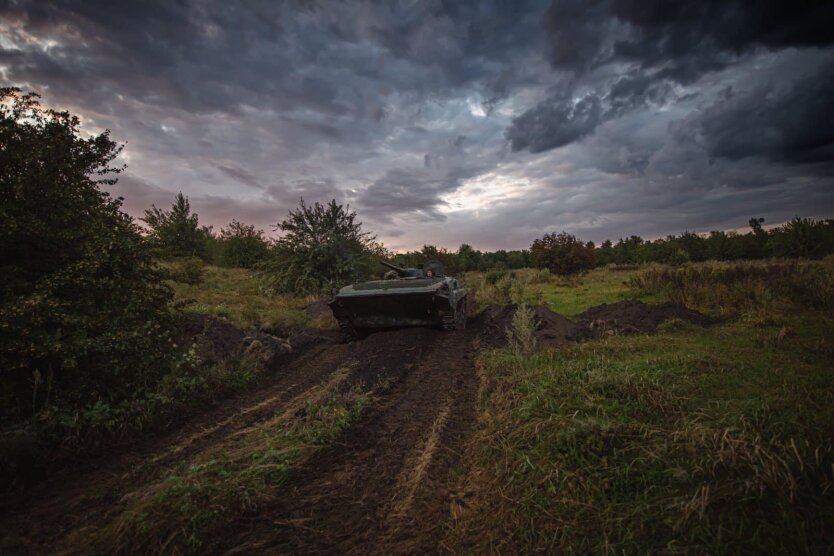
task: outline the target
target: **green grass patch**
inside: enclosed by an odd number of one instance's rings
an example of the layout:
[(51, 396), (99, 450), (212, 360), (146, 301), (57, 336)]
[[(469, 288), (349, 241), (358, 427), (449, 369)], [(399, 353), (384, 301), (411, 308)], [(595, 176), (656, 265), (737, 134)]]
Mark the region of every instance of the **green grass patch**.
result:
[[(483, 355), (482, 425), (474, 441), (467, 489), (476, 495), (450, 532), (446, 544), (473, 547), (474, 552), (627, 553), (830, 553), (834, 548), (834, 396), (831, 369), (834, 320), (829, 314), (808, 309), (798, 314), (779, 314), (775, 323), (744, 319), (703, 329), (680, 321), (666, 324), (656, 336), (621, 336), (524, 358), (501, 350)], [(598, 290), (616, 291), (619, 286), (601, 286)]]
[[(175, 301), (185, 310), (221, 317), (242, 328), (279, 328), (309, 324), (310, 320), (303, 312), (304, 307), (313, 302), (314, 298), (296, 297), (276, 294), (262, 283), (254, 271), (240, 268), (225, 268), (207, 265), (203, 267), (200, 281), (191, 284), (174, 280), (170, 282), (175, 292)], [(166, 267), (173, 266), (169, 262)]]
[(635, 291), (630, 285), (630, 278), (639, 272), (635, 270), (614, 270), (606, 268), (597, 268), (583, 275), (570, 279), (558, 280), (542, 285), (542, 297), (544, 302), (551, 310), (569, 317), (575, 316), (595, 306), (605, 303), (612, 303), (626, 299), (638, 299), (647, 303), (660, 303), (664, 298), (656, 292)]
[(465, 285), (475, 291), (475, 297), (480, 307), (491, 304), (525, 303), (529, 305), (545, 305), (553, 311), (569, 317), (578, 315), (592, 307), (605, 303), (612, 303), (626, 299), (638, 299), (648, 303), (658, 303), (664, 301), (665, 297), (662, 292), (636, 289), (632, 285), (632, 279), (640, 273), (639, 266), (625, 270), (619, 270), (612, 268), (598, 268), (583, 274), (569, 277), (562, 277), (550, 274), (547, 270), (530, 269), (491, 271), (486, 273), (474, 272), (466, 273), (462, 278)]

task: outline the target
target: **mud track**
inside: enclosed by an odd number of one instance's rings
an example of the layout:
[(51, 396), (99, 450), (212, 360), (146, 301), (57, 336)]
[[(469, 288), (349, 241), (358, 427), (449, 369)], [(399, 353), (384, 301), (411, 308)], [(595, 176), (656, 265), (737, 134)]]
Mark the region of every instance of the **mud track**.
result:
[[(446, 333), (429, 329), (415, 329), (377, 334), (356, 345), (358, 359), (392, 384), (366, 413), (363, 419), (299, 470), (285, 494), (272, 505), (231, 525), (219, 550), (233, 555), (260, 551), (313, 554), (374, 554), (438, 552), (444, 523), (450, 513), (456, 472), (466, 438), (475, 424), (477, 383), (471, 352), (476, 333), (473, 329)], [(376, 354), (367, 360), (369, 351)]]
[(329, 377), (337, 368), (351, 367), (349, 386), (374, 391), (373, 402), (356, 423), (331, 445), (301, 464), (287, 484), (277, 487), (272, 507), (261, 507), (257, 515), (245, 516), (225, 525), (210, 545), (215, 553), (263, 551), (318, 553), (371, 553), (436, 550), (436, 531), (448, 514), (452, 470), (475, 418), (475, 378), (470, 352), (475, 330), (444, 332), (431, 329), (408, 329), (375, 334), (360, 342), (347, 345), (327, 332), (307, 343), (293, 355), (276, 363), (267, 382), (185, 422), (176, 430), (115, 452), (109, 457), (80, 462), (0, 505), (0, 526), (4, 532), (0, 547), (2, 553), (84, 553), (83, 547), (69, 548), (68, 539), (80, 531), (98, 528), (120, 510), (124, 501), (165, 476), (170, 470), (283, 411)]

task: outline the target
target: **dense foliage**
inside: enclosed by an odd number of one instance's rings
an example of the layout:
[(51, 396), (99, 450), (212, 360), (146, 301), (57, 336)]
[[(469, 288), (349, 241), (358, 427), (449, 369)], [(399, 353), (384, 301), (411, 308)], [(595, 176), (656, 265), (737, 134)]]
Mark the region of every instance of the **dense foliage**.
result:
[(399, 265), (413, 267), (417, 264), (430, 260), (437, 260), (443, 264), (448, 274), (456, 274), (469, 271), (485, 271), (495, 269), (520, 269), (530, 266), (529, 250), (500, 250), (493, 252), (484, 252), (474, 249), (470, 244), (462, 244), (456, 252), (430, 245), (424, 245), (421, 250), (397, 254), (392, 261)]
[(245, 268), (251, 268), (265, 259), (269, 251), (269, 245), (262, 230), (256, 229), (254, 225), (248, 225), (233, 219), (226, 228), (221, 229), (220, 236), (216, 240), (219, 245), (219, 263), (223, 266)]
[(145, 215), (142, 221), (146, 223), (148, 230), (147, 238), (150, 244), (160, 256), (167, 258), (172, 257), (198, 257), (205, 258), (207, 254), (207, 241), (211, 234), (210, 228), (200, 228), (197, 214), (191, 212), (189, 200), (182, 193), (178, 193), (170, 210), (163, 210), (153, 206), (145, 211)]
[(552, 273), (560, 275), (568, 275), (593, 268), (595, 251), (594, 244), (590, 242), (585, 244), (572, 235), (565, 232), (557, 234), (546, 234), (540, 239), (536, 239), (531, 246), (530, 253), (531, 265), (537, 268), (546, 268)]
[(86, 139), (79, 133), (79, 120), (68, 113), (43, 109), (34, 94), (23, 95), (18, 89), (1, 89), (0, 94), (0, 404), (2, 421), (16, 421), (47, 408), (88, 406), (126, 397), (165, 370), (171, 351), (167, 338), (170, 323), (167, 306), (172, 294), (160, 281), (158, 271), (133, 221), (120, 210), (121, 202), (99, 189), (99, 183), (115, 184), (114, 175), (122, 169), (109, 166), (121, 149), (106, 132)]
[(287, 218), (275, 226), (283, 234), (276, 242), (268, 259), (261, 265), (276, 291), (292, 293), (308, 294), (326, 291), (332, 288), (366, 278), (375, 264), (373, 259), (386, 255), (384, 248), (368, 232), (363, 232), (354, 212), (333, 200), (324, 205), (317, 202), (308, 206), (302, 198), (299, 206), (289, 211)]

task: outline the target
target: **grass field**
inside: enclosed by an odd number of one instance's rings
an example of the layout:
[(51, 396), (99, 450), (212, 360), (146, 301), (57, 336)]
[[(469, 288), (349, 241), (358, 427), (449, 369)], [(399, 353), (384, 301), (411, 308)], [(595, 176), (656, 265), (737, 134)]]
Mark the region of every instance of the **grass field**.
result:
[[(461, 513), (445, 544), (474, 547), (475, 552), (492, 551), (578, 553), (829, 553), (834, 543), (834, 452), (834, 384), (832, 375), (834, 324), (831, 312), (810, 307), (778, 284), (753, 280), (746, 271), (744, 283), (711, 284), (722, 296), (699, 296), (701, 311), (734, 316), (706, 329), (675, 321), (666, 324), (657, 335), (615, 337), (525, 358), (501, 350), (481, 355), (481, 426), (471, 444), (471, 468), (463, 488), (474, 498)], [(551, 309), (573, 316), (591, 305), (633, 297), (660, 302), (669, 294), (635, 289), (644, 270), (621, 272), (600, 269), (586, 275), (576, 285), (543, 284), (543, 297)], [(728, 265), (693, 265), (697, 274), (724, 275)], [(809, 270), (831, 276), (831, 260)], [(824, 282), (807, 284), (808, 289), (831, 287)]]
[(252, 271), (201, 266), (196, 271), (169, 266), (179, 307), (228, 320), (219, 333), (198, 332), (187, 358), (147, 400), (160, 407), (136, 418), (137, 405), (114, 409), (110, 417), (125, 426), (125, 437), (164, 416), (183, 427), (145, 440), (153, 446), (78, 477), (81, 484), (53, 484), (28, 513), (9, 514), (0, 552), (49, 552), (57, 546), (75, 553), (127, 552), (203, 553), (238, 541), (255, 551), (271, 547), (280, 552), (330, 550), (340, 542), (375, 553), (424, 553), (831, 554), (834, 548), (834, 257), (819, 262), (778, 261), (598, 269), (566, 280), (535, 269), (464, 276), (482, 306), (492, 303), (539, 303), (580, 323), (589, 307), (631, 299), (681, 303), (708, 315), (713, 324), (703, 327), (681, 319), (662, 322), (656, 334), (608, 335), (526, 355), (495, 346), (490, 311), (474, 318), (466, 331), (407, 329), (382, 332), (348, 345), (333, 330), (304, 329), (316, 338), (270, 366), (253, 354), (211, 359), (211, 344), (249, 335), (271, 336), (299, 325), (332, 327), (303, 315), (309, 299), (292, 299), (263, 289)]
[[(302, 298), (275, 294), (263, 286), (254, 271), (238, 268), (225, 268), (197, 263), (199, 267), (199, 280), (191, 284), (178, 280), (169, 281), (175, 292), (175, 300), (183, 310), (221, 317), (242, 328), (283, 328), (307, 324), (310, 320), (303, 314), (303, 308), (313, 302), (315, 298)], [(165, 267), (170, 269), (177, 264), (166, 263)]]

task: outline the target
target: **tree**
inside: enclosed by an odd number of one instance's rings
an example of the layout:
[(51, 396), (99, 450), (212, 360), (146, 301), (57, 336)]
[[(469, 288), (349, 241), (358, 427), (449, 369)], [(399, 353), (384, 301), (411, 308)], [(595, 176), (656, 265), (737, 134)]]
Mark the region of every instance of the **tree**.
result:
[(269, 246), (262, 230), (256, 230), (254, 225), (247, 225), (236, 220), (232, 220), (226, 228), (221, 229), (219, 240), (221, 245), (220, 250), (221, 263), (227, 266), (246, 268), (251, 268), (265, 259), (268, 254)]
[(142, 219), (149, 227), (148, 240), (160, 255), (167, 257), (182, 257), (197, 256), (205, 259), (206, 253), (207, 239), (210, 234), (210, 228), (200, 228), (197, 213), (191, 213), (189, 200), (180, 191), (175, 198), (170, 210), (166, 211), (153, 206), (145, 211), (145, 215)]
[(530, 256), (532, 265), (537, 268), (548, 268), (553, 274), (568, 275), (592, 268), (594, 264), (594, 247), (592, 243), (585, 244), (574, 236), (565, 232), (557, 234), (546, 234), (540, 239), (534, 241), (530, 249)]
[(768, 241), (768, 246), (773, 254), (779, 257), (820, 258), (827, 254), (825, 238), (825, 223), (813, 219), (801, 218), (797, 216), (776, 230), (772, 237)]
[(480, 251), (476, 251), (471, 245), (465, 243), (460, 245), (456, 255), (457, 267), (460, 271), (473, 271), (478, 269), (480, 265), (482, 255)]
[(361, 230), (362, 224), (356, 220), (356, 213), (333, 200), (324, 205), (317, 202), (308, 206), (302, 198), (298, 207), (290, 210), (287, 217), (274, 227), (283, 234), (276, 242), (271, 255), (261, 266), (278, 291), (305, 294), (324, 292), (331, 288), (361, 279), (369, 275), (371, 266), (376, 267), (374, 258), (384, 258), (389, 255), (383, 246), (370, 234)]
[(37, 94), (21, 94), (20, 89), (0, 88), (0, 310), (0, 420), (19, 420), (40, 410), (44, 405), (76, 407), (125, 397), (164, 372), (172, 350), (166, 339), (171, 329), (168, 305), (172, 292), (165, 287), (136, 225), (121, 210), (121, 198), (114, 199), (98, 187), (102, 184), (115, 185), (115, 177), (123, 168), (110, 165), (122, 148), (112, 141), (108, 131), (86, 139), (81, 136), (77, 116), (40, 107)]

